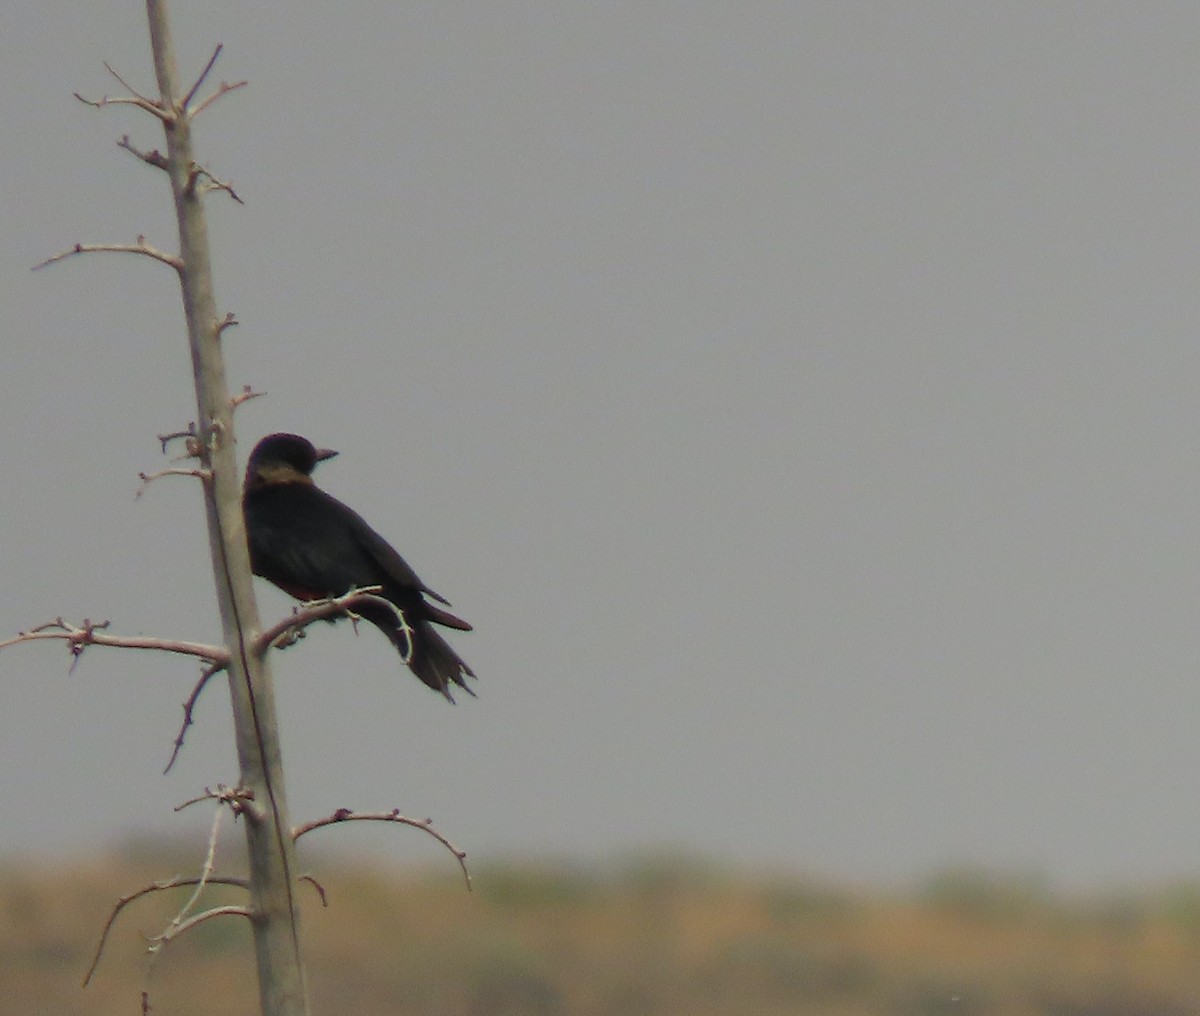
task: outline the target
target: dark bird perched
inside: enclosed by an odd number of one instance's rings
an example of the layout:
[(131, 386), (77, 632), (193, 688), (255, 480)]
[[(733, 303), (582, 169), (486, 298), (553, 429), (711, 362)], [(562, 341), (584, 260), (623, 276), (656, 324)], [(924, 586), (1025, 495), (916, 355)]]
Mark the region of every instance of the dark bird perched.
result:
[(301, 436), (279, 432), (263, 438), (251, 452), (244, 483), (243, 508), (253, 572), (298, 599), (309, 600), (340, 596), (358, 587), (381, 586), (381, 596), (395, 605), (411, 633), (405, 630), (392, 610), (380, 604), (357, 605), (354, 611), (385, 633), (420, 680), (453, 701), (449, 688), (452, 682), (472, 694), (464, 679), (474, 673), (431, 626), (431, 622), (469, 632), (472, 625), (426, 600), (427, 596), (449, 607), (448, 601), (425, 585), (398, 553), (354, 511), (317, 487), (310, 476), (318, 463), (338, 453), (318, 448)]

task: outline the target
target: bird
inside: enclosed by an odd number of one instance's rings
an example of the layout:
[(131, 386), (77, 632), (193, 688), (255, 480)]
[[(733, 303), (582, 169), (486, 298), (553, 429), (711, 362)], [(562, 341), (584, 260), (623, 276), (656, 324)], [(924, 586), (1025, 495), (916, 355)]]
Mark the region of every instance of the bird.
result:
[(250, 453), (244, 480), (242, 506), (253, 573), (303, 602), (335, 597), (370, 586), (381, 586), (380, 596), (396, 609), (367, 601), (356, 605), (353, 611), (382, 631), (405, 659), (410, 669), (423, 683), (453, 701), (452, 684), (474, 696), (465, 679), (476, 675), (434, 628), (433, 623), (462, 631), (472, 631), (472, 625), (432, 602), (448, 607), (450, 602), (427, 586), (392, 546), (356, 512), (315, 485), (312, 474), (317, 464), (339, 454), (292, 433), (273, 433), (261, 439)]

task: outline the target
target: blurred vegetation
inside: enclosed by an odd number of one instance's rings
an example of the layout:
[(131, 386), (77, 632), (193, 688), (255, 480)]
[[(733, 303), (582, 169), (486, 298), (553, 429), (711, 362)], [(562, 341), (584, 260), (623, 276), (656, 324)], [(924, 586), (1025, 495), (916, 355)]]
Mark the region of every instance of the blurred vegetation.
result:
[[(452, 869), (387, 871), (329, 860), (314, 871), (328, 894), (328, 908), (306, 886), (302, 895), (311, 993), (315, 1016), (698, 1016), (737, 1013), (771, 1016), (1173, 1016), (1200, 1012), (1200, 884), (1179, 884), (1154, 893), (1062, 898), (1037, 878), (952, 868), (907, 894), (854, 891), (794, 878), (741, 874), (684, 857), (657, 855), (598, 867), (531, 863), (476, 866), (471, 894)], [(256, 1016), (257, 993), (248, 926), (240, 918), (217, 918), (169, 946), (150, 968), (143, 938), (163, 929), (188, 896), (184, 888), (155, 894), (131, 904), (118, 920), (93, 985), (79, 986), (104, 922), (118, 896), (186, 868), (176, 850), (153, 851), (144, 844), (101, 861), (48, 866), (25, 862), (0, 866), (0, 975), (6, 1012), (71, 1016), (137, 1012), (145, 988), (156, 1016)], [(209, 904), (234, 902), (239, 890), (214, 887)]]

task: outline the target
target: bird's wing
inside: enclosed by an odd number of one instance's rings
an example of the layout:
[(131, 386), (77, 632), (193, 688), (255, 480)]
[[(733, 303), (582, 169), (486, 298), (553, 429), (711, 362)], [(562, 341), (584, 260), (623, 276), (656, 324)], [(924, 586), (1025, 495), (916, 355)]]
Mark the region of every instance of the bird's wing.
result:
[(353, 534), (355, 541), (364, 553), (394, 582), (400, 586), (418, 591), (448, 606), (450, 602), (423, 583), (413, 570), (394, 548), (381, 536), (360, 516), (347, 507), (342, 506), (353, 518)]
[(353, 586), (366, 584), (363, 565), (368, 561), (344, 525), (335, 524), (342, 514), (311, 485), (297, 483), (267, 486), (248, 492), (243, 502), (252, 562), (256, 572), (302, 600), (341, 594)]

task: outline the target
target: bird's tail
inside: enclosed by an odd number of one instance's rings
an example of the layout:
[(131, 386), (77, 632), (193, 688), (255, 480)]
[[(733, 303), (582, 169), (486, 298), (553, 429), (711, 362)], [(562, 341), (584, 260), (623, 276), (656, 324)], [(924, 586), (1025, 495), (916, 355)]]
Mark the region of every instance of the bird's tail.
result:
[[(369, 603), (354, 608), (358, 614), (384, 632), (417, 677), (430, 688), (441, 693), (453, 704), (451, 685), (456, 685), (474, 697), (474, 692), (467, 686), (465, 678), (475, 676), (473, 671), (454, 651), (426, 619), (420, 619), (413, 623), (407, 614), (397, 606)], [(471, 626), (459, 621), (468, 631)]]
[(453, 703), (451, 684), (456, 685), (474, 697), (474, 693), (467, 684), (465, 678), (476, 676), (470, 668), (428, 622), (422, 621), (417, 625), (409, 663), (409, 667), (423, 683), (442, 694)]

